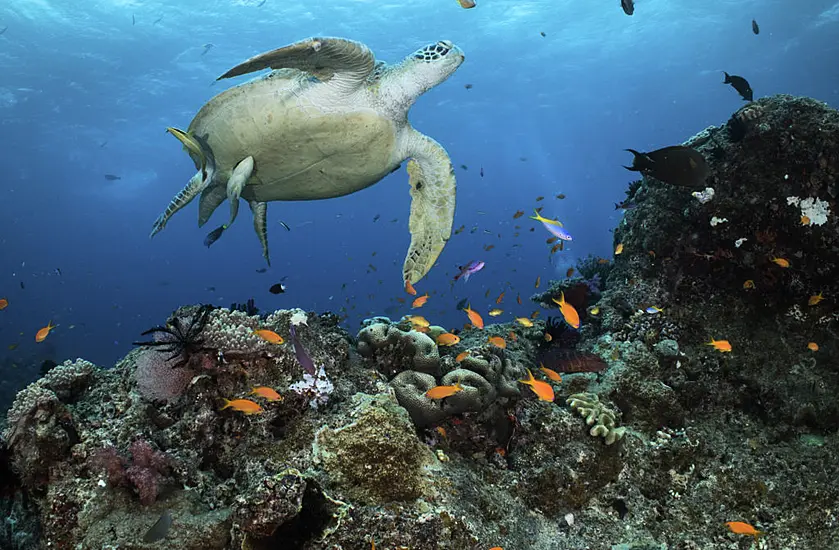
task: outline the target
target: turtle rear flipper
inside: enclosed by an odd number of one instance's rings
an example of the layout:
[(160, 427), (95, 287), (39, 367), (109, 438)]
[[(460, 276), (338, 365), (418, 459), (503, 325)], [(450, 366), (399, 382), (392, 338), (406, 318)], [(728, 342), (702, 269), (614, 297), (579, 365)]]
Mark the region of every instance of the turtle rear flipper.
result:
[(351, 81), (359, 83), (365, 80), (372, 72), (375, 66), (375, 57), (368, 47), (356, 41), (340, 38), (320, 37), (322, 38), (309, 38), (253, 57), (231, 69), (222, 75), (217, 80), (238, 76), (256, 71), (270, 68), (275, 70), (289, 68), (308, 72), (322, 81), (328, 80), (339, 73)]

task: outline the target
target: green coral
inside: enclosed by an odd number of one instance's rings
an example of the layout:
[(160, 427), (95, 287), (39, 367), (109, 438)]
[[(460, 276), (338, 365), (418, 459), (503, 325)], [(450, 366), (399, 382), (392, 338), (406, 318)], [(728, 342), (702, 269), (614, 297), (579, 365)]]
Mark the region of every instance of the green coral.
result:
[(359, 354), (376, 362), (377, 367), (388, 375), (392, 375), (405, 370), (412, 370), (435, 375), (439, 373), (440, 363), (439, 351), (434, 341), (428, 335), (414, 331), (404, 331), (395, 326), (384, 323), (376, 323), (363, 328), (358, 334), (358, 343), (357, 347)]
[(586, 392), (572, 395), (565, 401), (582, 416), (586, 419), (586, 424), (592, 427), (589, 432), (592, 436), (604, 438), (607, 445), (610, 445), (619, 440), (625, 435), (626, 427), (617, 427), (615, 413), (609, 409), (601, 402), (596, 394)]
[(328, 476), (330, 481), (351, 498), (376, 503), (413, 500), (421, 496), (428, 484), (425, 474), (426, 466), (434, 462), (433, 454), (418, 439), (414, 427), (405, 410), (386, 395), (369, 396), (358, 393), (354, 398), (358, 404), (350, 414), (356, 420), (336, 429), (326, 426), (316, 433), (314, 445), (314, 456)]

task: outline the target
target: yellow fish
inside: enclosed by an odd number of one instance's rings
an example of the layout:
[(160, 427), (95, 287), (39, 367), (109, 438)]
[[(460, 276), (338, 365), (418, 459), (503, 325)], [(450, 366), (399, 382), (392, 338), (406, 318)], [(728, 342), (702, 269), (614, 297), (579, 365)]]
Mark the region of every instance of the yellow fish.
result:
[(529, 318), (525, 317), (519, 317), (514, 320), (517, 322), (521, 325), (525, 327), (529, 328), (534, 326), (534, 324)]
[(504, 310), (496, 308), (491, 310), (488, 313), (489, 316), (494, 317), (502, 315)]

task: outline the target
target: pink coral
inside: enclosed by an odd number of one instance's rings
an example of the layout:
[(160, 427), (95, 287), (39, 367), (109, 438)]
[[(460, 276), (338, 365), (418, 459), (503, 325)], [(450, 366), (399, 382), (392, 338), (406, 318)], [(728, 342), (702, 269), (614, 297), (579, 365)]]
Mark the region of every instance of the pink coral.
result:
[(96, 469), (104, 471), (107, 475), (111, 486), (120, 486), (133, 487), (137, 491), (141, 504), (150, 505), (156, 500), (161, 482), (169, 472), (169, 459), (162, 453), (154, 450), (149, 443), (143, 440), (135, 440), (130, 447), (131, 460), (121, 457), (113, 446), (105, 447), (95, 452), (91, 458), (92, 466)]

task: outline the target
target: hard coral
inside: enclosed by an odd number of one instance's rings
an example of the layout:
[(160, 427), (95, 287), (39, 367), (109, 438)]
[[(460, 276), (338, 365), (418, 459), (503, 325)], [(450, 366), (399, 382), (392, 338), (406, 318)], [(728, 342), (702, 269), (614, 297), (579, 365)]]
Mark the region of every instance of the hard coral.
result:
[(430, 337), (422, 333), (414, 331), (403, 331), (396, 327), (382, 323), (376, 323), (362, 329), (358, 334), (358, 353), (364, 357), (375, 360), (377, 367), (386, 374), (391, 376), (404, 370), (411, 370), (431, 374), (438, 374), (440, 365), (439, 353), (436, 345)]

